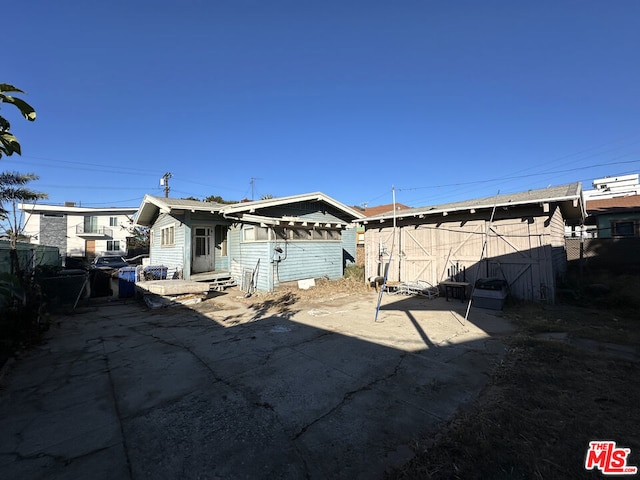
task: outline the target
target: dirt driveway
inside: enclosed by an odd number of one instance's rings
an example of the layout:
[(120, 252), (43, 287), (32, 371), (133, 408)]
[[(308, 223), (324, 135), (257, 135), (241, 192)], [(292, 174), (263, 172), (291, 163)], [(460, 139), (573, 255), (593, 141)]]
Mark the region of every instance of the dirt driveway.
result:
[(385, 295), (377, 323), (374, 319), (377, 294), (338, 295), (302, 301), (293, 295), (270, 298), (245, 299), (234, 289), (225, 294), (192, 306), (151, 310), (131, 300), (92, 304), (70, 316), (59, 317), (45, 344), (30, 351), (11, 364), (2, 381), (0, 408), (0, 469), (3, 478), (57, 479), (98, 478), (164, 479), (255, 478), (380, 478), (388, 467), (409, 461), (416, 437), (428, 437), (463, 404), (476, 396), (504, 349), (499, 337), (512, 331), (510, 324), (490, 311), (472, 309), (468, 322), (463, 320), (466, 304), (440, 299), (411, 298)]

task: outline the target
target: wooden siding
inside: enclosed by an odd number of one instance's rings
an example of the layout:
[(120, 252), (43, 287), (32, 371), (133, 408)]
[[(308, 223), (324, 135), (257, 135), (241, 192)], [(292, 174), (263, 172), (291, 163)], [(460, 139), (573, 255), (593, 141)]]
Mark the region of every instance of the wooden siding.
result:
[(366, 229), (365, 234), (365, 271), (367, 277), (384, 276), (384, 265), (388, 264), (390, 260), (390, 254), (392, 247), (396, 257), (391, 258), (391, 264), (389, 270), (389, 281), (399, 281), (399, 273), (397, 247), (393, 245), (393, 227), (387, 228)]
[[(277, 242), (278, 246), (282, 249), (282, 253), (275, 253), (276, 241), (256, 241), (246, 242), (242, 241), (242, 229), (240, 225), (235, 225), (229, 230), (228, 239), (228, 250), (230, 262), (230, 269), (236, 281), (241, 285), (241, 268), (254, 270), (259, 261), (257, 280), (257, 290), (271, 291), (281, 282), (297, 281), (303, 279), (325, 277), (336, 279), (343, 276), (343, 241), (299, 241)], [(277, 258), (282, 258), (278, 263)]]
[(513, 296), (523, 299), (538, 301), (554, 301), (555, 277), (554, 256), (560, 247), (558, 238), (552, 235), (552, 229), (564, 232), (564, 224), (558, 208), (544, 214), (541, 208), (524, 209), (498, 212), (490, 225), (488, 216), (472, 215), (452, 215), (446, 217), (404, 220), (396, 229), (396, 238), (394, 243), (392, 225), (387, 225), (383, 228), (374, 228), (368, 224), (365, 234), (365, 267), (367, 277), (382, 275), (393, 243), (393, 257), (389, 270), (388, 281), (404, 281), (427, 280), (435, 285), (449, 278), (450, 273), (460, 272), (458, 280), (462, 280), (463, 271), (466, 275), (466, 281), (473, 284), (477, 278), (496, 277), (507, 279)]
[[(242, 242), (242, 226), (237, 224), (229, 229), (227, 240), (228, 242), (228, 257), (230, 264), (230, 270), (234, 279), (238, 285), (242, 285), (242, 269), (248, 269), (253, 270), (257, 268), (257, 282), (256, 289), (263, 291), (272, 291), (274, 286), (273, 279), (273, 268), (271, 262), (270, 252), (272, 251), (272, 242)], [(236, 270), (233, 265), (239, 266), (240, 270)]]
[(566, 271), (567, 265), (567, 258), (565, 238), (565, 222), (560, 208), (556, 208), (550, 218), (550, 240), (552, 251), (552, 259), (554, 271), (557, 274)]
[(343, 264), (343, 266), (351, 265), (356, 263), (357, 254), (356, 245), (356, 237), (357, 237), (355, 228), (349, 228), (342, 231)]
[[(286, 243), (286, 248), (283, 252), (282, 261), (274, 263), (274, 274), (277, 281), (282, 282), (295, 281), (303, 279), (326, 277), (333, 279), (341, 278), (343, 274), (343, 268), (342, 264), (343, 252), (342, 242), (334, 242), (326, 241), (322, 242), (304, 241), (297, 242), (292, 241)], [(285, 248), (281, 243), (281, 248)]]
[[(150, 248), (150, 265), (165, 265), (170, 271), (179, 270), (184, 272), (185, 258), (185, 232), (187, 229), (183, 222), (183, 219), (166, 214), (160, 216), (154, 224), (152, 228), (152, 236)], [(175, 229), (174, 236), (174, 245), (170, 247), (168, 246), (161, 246), (161, 229), (174, 224)]]

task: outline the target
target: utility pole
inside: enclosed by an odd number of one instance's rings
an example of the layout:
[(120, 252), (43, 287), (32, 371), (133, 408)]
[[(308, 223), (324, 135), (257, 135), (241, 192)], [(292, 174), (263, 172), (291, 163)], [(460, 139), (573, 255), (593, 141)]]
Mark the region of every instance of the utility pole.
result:
[(165, 198), (168, 198), (169, 193), (170, 189), (169, 184), (169, 180), (172, 176), (172, 174), (168, 172), (161, 177), (160, 181), (160, 185), (165, 187), (164, 188)]
[(254, 192), (255, 182), (256, 180), (260, 180), (260, 178), (251, 177), (250, 181), (251, 187), (251, 199), (253, 202), (254, 198)]

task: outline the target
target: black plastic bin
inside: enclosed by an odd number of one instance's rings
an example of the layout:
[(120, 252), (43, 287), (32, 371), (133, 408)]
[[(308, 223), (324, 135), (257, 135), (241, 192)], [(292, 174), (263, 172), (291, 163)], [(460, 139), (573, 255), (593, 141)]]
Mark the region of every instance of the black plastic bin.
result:
[(135, 295), (136, 267), (123, 267), (118, 270), (118, 276), (119, 280), (118, 287), (118, 298), (127, 298), (134, 297)]
[(506, 291), (508, 287), (508, 283), (504, 279), (496, 278), (483, 278), (476, 281), (475, 286), (476, 289), (487, 290), (501, 290)]
[(89, 277), (91, 297), (98, 297), (113, 296), (113, 291), (111, 285), (111, 275), (109, 271), (102, 270), (98, 269), (94, 269), (89, 271)]

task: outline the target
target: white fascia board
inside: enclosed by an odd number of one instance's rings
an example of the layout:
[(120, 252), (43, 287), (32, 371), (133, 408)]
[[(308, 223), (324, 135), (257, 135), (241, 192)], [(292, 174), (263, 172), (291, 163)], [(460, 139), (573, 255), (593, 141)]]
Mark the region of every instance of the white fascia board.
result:
[(246, 211), (251, 213), (257, 209), (284, 205), (292, 203), (310, 201), (323, 201), (328, 204), (341, 211), (350, 215), (355, 219), (364, 218), (364, 216), (347, 206), (320, 192), (314, 192), (314, 193), (263, 200), (252, 202), (239, 203), (226, 206), (221, 209), (221, 213), (228, 214), (237, 213)]
[(110, 213), (131, 214), (135, 213), (138, 209), (134, 207), (108, 207), (104, 208), (86, 207), (73, 207), (50, 205), (19, 203), (18, 208), (23, 211), (31, 213), (50, 212), (56, 212), (72, 214), (77, 214), (90, 213), (94, 215), (106, 215)]

